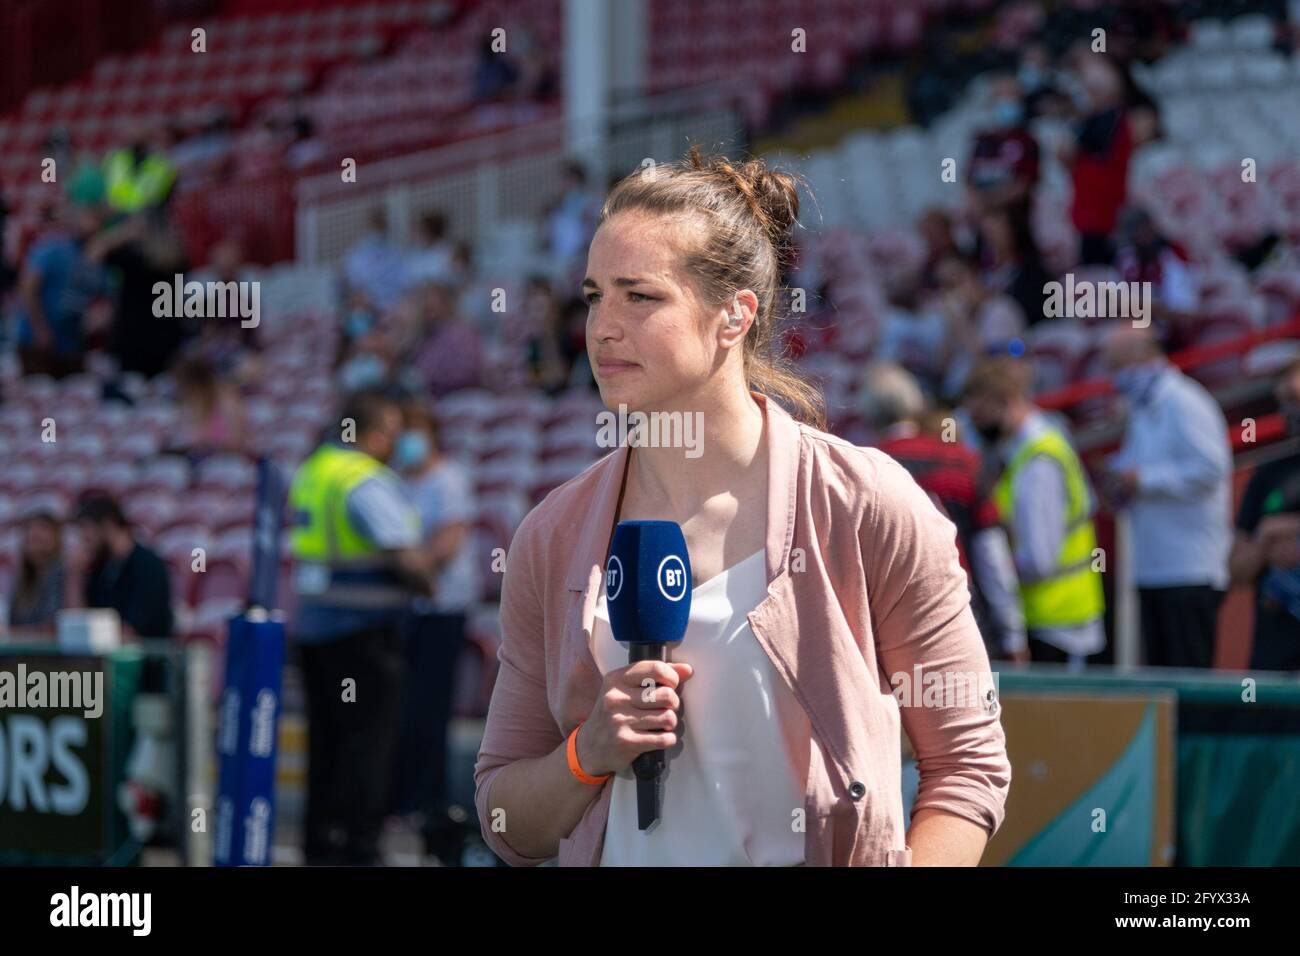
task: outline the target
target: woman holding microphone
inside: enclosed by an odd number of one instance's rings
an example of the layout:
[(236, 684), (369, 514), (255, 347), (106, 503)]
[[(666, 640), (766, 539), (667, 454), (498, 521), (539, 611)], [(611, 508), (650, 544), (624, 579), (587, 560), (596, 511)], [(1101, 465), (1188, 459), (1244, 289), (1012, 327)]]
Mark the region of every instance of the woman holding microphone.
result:
[[(1011, 775), (994, 691), (938, 701), (910, 685), (922, 675), (989, 675), (989, 663), (972, 612), (951, 524), (893, 459), (826, 434), (818, 393), (783, 364), (777, 329), (786, 294), (780, 283), (799, 209), (794, 180), (754, 160), (738, 165), (692, 151), (688, 161), (632, 174), (609, 193), (590, 249), (583, 291), (588, 302), (587, 349), (604, 405), (611, 410), (677, 413), (703, 423), (694, 448), (621, 446), (548, 495), (521, 523), (509, 551), (502, 595), (500, 667), (475, 771), (477, 810), (487, 843), (510, 864), (613, 865), (974, 865), (1001, 822)], [(633, 519), (675, 521), (684, 529), (693, 581), (690, 620), (672, 661), (631, 664), (610, 633), (604, 595), (604, 564), (615, 525)], [(661, 819), (646, 832), (636, 829), (634, 757), (652, 750), (668, 751)], [(921, 778), (909, 828), (903, 819), (899, 720), (915, 750)]]

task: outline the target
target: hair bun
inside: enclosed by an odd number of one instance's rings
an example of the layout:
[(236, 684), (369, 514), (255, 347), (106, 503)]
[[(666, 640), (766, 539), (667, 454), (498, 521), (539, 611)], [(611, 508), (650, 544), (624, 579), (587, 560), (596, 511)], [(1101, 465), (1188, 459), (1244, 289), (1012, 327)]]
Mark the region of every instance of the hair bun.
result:
[(708, 171), (726, 179), (746, 201), (778, 253), (784, 256), (790, 244), (794, 227), (798, 219), (799, 203), (796, 178), (791, 174), (771, 168), (763, 160), (755, 158), (744, 161), (738, 165), (721, 155), (702, 158), (698, 146), (692, 145), (689, 159), (694, 168)]

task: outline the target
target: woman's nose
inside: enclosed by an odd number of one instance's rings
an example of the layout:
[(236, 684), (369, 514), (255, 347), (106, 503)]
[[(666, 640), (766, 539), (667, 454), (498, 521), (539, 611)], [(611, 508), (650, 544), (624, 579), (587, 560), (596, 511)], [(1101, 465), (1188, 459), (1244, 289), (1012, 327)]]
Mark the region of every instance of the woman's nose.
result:
[(588, 335), (598, 341), (621, 338), (621, 324), (613, 309), (598, 303), (590, 309), (588, 320)]

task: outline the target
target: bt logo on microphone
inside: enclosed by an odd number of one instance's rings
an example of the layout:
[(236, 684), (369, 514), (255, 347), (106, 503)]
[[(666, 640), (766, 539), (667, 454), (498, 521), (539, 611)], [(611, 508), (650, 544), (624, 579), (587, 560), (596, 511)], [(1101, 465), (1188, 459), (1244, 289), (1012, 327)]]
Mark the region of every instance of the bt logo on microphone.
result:
[(611, 601), (616, 599), (621, 591), (623, 576), (623, 570), (621, 560), (616, 556), (611, 556), (605, 574), (606, 598)]
[(656, 577), (657, 584), (661, 594), (670, 601), (679, 601), (686, 596), (688, 576), (685, 564), (682, 558), (674, 554), (669, 554), (663, 558), (658, 567)]

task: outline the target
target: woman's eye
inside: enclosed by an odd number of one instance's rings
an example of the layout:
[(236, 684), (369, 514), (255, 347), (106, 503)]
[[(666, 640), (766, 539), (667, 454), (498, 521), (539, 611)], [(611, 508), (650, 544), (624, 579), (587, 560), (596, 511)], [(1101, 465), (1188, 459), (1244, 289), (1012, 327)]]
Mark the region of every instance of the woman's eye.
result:
[(633, 292), (628, 295), (632, 301), (653, 301), (653, 297), (637, 292)]
[(599, 293), (595, 292), (588, 292), (585, 297), (586, 302), (589, 306), (594, 304), (599, 298)]

